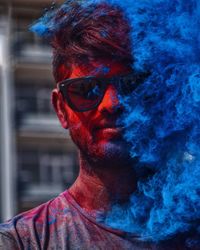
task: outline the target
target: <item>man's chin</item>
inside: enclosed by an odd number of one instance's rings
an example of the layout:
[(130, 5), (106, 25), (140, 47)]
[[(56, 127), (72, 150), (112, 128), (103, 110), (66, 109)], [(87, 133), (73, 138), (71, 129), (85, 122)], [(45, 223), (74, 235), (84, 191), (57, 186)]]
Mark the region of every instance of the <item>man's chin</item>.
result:
[(104, 140), (103, 140), (96, 144), (94, 148), (90, 148), (89, 153), (90, 157), (97, 163), (98, 163), (103, 166), (108, 166), (113, 167), (117, 165), (123, 165), (127, 163), (128, 161), (131, 162), (131, 158), (129, 152), (129, 148), (126, 142), (121, 139), (117, 138), (111, 138), (113, 139), (108, 141)]
[(113, 139), (106, 142), (101, 142), (99, 146), (101, 145), (102, 148), (105, 155), (107, 154), (112, 155), (114, 156), (112, 157), (117, 157), (119, 156), (124, 158), (125, 156), (129, 155), (129, 148), (126, 142), (122, 140), (119, 138), (111, 138)]

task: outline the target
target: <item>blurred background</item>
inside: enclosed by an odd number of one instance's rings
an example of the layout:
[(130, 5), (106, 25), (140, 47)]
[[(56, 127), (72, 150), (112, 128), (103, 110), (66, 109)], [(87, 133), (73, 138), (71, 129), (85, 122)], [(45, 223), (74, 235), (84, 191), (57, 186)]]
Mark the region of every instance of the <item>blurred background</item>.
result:
[[(29, 29), (30, 24), (43, 14), (46, 8), (50, 8), (56, 4), (48, 0), (0, 0), (0, 192), (0, 223), (21, 212), (28, 210), (54, 197), (72, 184), (76, 177), (78, 172), (77, 151), (70, 139), (67, 131), (62, 129), (52, 108), (50, 99), (51, 91), (55, 85), (51, 71), (51, 50), (47, 43), (30, 32)], [(56, 1), (57, 5), (63, 1)]]

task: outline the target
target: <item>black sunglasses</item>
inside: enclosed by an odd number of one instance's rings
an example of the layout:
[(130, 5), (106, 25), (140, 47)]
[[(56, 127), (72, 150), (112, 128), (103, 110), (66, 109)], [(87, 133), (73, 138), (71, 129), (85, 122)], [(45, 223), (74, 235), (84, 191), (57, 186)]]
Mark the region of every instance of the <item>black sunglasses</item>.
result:
[(83, 112), (91, 110), (96, 108), (101, 102), (103, 98), (106, 91), (108, 84), (112, 84), (116, 86), (122, 96), (124, 95), (126, 96), (132, 93), (145, 79), (149, 74), (147, 73), (137, 74), (133, 73), (129, 73), (129, 74), (111, 77), (109, 78), (103, 77), (99, 77), (91, 76), (79, 78), (67, 79), (58, 83), (58, 89), (61, 93), (67, 102), (70, 107), (75, 111), (79, 112)]

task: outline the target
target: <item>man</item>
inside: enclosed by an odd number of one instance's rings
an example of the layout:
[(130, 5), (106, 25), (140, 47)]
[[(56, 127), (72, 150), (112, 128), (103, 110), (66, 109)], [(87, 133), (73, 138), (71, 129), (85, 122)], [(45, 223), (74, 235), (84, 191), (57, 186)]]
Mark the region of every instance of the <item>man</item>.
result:
[[(112, 208), (113, 204), (127, 204), (132, 193), (137, 190), (138, 173), (133, 166), (137, 163), (137, 158), (131, 157), (129, 152), (130, 144), (123, 138), (124, 127), (120, 120), (124, 110), (122, 98), (128, 97), (148, 76), (147, 72), (137, 73), (132, 70), (133, 59), (131, 53), (129, 32), (130, 28), (122, 12), (119, 8), (103, 4), (93, 5), (89, 8), (84, 8), (80, 3), (66, 3), (67, 12), (62, 8), (53, 14), (54, 24), (65, 21), (50, 39), (53, 46), (53, 69), (56, 85), (52, 93), (52, 102), (62, 127), (69, 130), (72, 139), (77, 146), (79, 151), (80, 172), (76, 181), (69, 189), (54, 199), (32, 210), (17, 216), (0, 227), (0, 243), (1, 249), (107, 249), (171, 249), (187, 249), (177, 238), (170, 241), (152, 242), (149, 237), (142, 237), (136, 232), (129, 232), (113, 228), (106, 224), (107, 215)], [(141, 178), (147, 177), (151, 173), (143, 171)], [(45, 27), (37, 26), (40, 31)]]

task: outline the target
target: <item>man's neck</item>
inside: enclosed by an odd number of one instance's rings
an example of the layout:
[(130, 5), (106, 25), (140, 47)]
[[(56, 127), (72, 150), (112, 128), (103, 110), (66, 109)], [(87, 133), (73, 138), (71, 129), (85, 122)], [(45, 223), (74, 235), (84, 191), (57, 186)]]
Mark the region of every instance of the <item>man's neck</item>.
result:
[(123, 166), (115, 168), (114, 166), (105, 166), (101, 168), (90, 167), (87, 161), (81, 157), (80, 162), (80, 172), (78, 177), (76, 181), (73, 185), (69, 190), (70, 194), (73, 196), (80, 206), (89, 212), (92, 211), (106, 211), (110, 208), (113, 203), (124, 203), (128, 202), (131, 193), (133, 193), (136, 188), (136, 180), (135, 173), (132, 166)]

